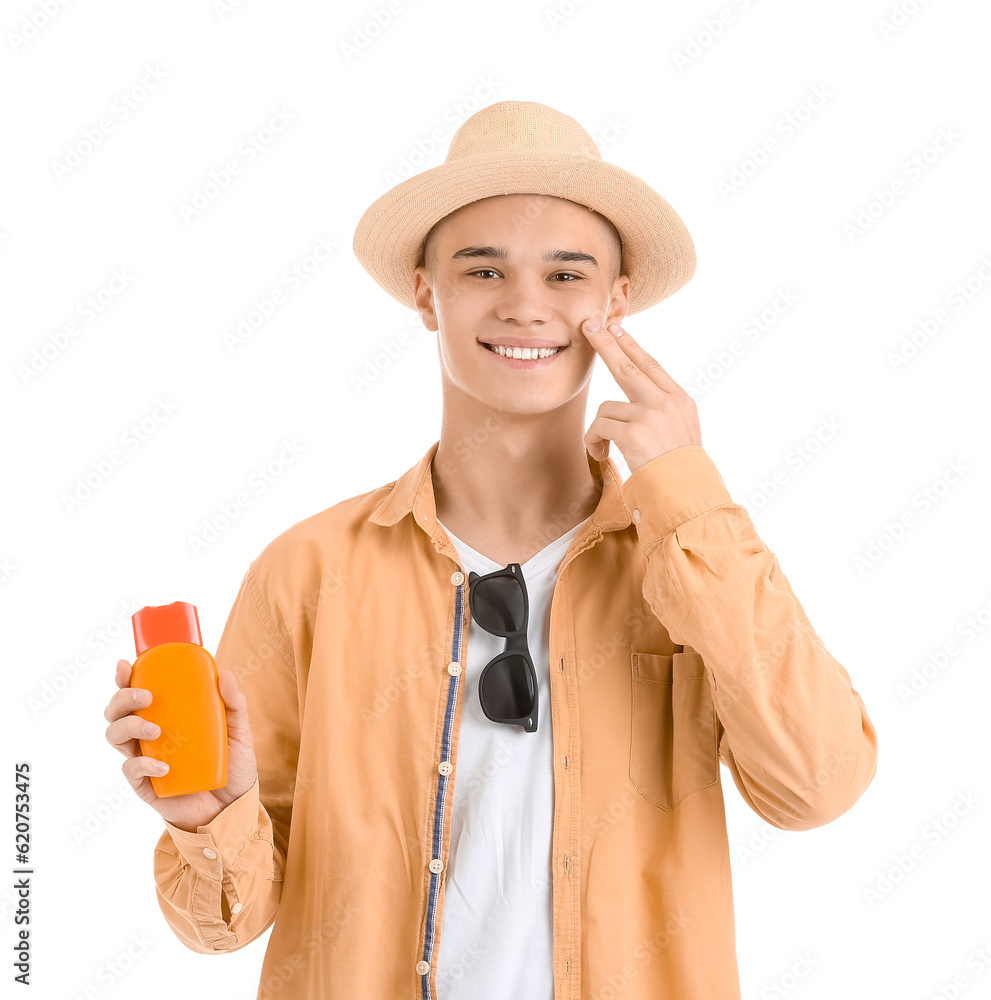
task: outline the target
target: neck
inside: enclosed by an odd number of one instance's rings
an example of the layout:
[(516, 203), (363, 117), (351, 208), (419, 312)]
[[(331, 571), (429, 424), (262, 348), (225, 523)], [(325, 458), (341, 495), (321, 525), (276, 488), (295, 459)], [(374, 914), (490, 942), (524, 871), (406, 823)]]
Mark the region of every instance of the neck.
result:
[(513, 416), (503, 422), (489, 411), (485, 421), (477, 425), (459, 420), (456, 425), (445, 418), (431, 470), (437, 518), (467, 544), (498, 562), (523, 562), (588, 517), (597, 507), (603, 484), (590, 472), (579, 411), (577, 421), (559, 413)]

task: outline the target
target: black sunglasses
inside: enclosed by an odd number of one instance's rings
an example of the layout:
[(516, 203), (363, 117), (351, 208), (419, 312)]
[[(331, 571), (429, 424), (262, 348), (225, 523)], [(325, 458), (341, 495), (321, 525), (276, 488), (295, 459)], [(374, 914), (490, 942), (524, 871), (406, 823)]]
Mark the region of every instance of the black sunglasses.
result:
[(536, 732), (538, 716), (538, 688), (536, 672), (527, 646), (528, 598), (520, 564), (512, 563), (505, 568), (485, 575), (469, 572), (469, 605), (472, 619), (484, 630), (507, 640), (505, 649), (489, 661), (479, 676), (479, 700), (484, 714), (493, 722), (522, 726), (526, 732)]

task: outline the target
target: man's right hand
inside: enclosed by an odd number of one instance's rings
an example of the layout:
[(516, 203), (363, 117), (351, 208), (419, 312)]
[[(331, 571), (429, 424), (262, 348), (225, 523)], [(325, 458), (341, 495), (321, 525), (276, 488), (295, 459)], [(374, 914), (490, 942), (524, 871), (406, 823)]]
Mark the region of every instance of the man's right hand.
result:
[(160, 774), (156, 758), (142, 755), (138, 737), (148, 742), (158, 737), (144, 728), (149, 725), (135, 710), (147, 708), (152, 703), (152, 693), (146, 689), (130, 688), (131, 664), (123, 658), (116, 665), (116, 681), (118, 688), (107, 705), (104, 714), (109, 723), (106, 732), (107, 741), (127, 758), (122, 766), (123, 773), (139, 798), (153, 807), (165, 820), (186, 831), (195, 832), (198, 826), (207, 824), (227, 806), (251, 788), (258, 775), (247, 711), (247, 699), (239, 689), (235, 675), (228, 669), (219, 674), (220, 692), (225, 703), (228, 738), (228, 782), (223, 788), (170, 797), (159, 797), (153, 790), (149, 775)]

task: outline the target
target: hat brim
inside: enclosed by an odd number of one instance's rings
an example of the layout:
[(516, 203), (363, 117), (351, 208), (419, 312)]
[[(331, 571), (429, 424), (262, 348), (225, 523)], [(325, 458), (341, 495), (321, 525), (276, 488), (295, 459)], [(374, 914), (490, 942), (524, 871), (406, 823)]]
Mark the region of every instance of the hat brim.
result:
[(673, 294), (693, 276), (696, 265), (695, 247), (685, 224), (665, 198), (637, 176), (609, 162), (584, 155), (523, 151), (516, 155), (498, 152), (459, 158), (420, 173), (396, 185), (370, 205), (356, 225), (352, 248), (359, 262), (386, 291), (407, 308), (415, 309), (413, 275), (427, 233), (436, 222), (467, 204), (488, 197), (513, 194), (550, 195), (583, 204), (609, 218), (622, 235), (621, 273), (630, 278), (630, 298), (627, 315), (635, 314)]

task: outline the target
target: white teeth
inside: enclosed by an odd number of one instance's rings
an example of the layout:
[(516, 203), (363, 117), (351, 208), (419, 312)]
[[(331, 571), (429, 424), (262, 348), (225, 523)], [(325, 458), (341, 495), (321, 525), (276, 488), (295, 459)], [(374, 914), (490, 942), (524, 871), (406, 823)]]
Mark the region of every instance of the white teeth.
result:
[(484, 345), (489, 349), (503, 356), (511, 357), (517, 359), (529, 360), (548, 357), (556, 353), (561, 348), (531, 348), (509, 347), (501, 345)]

